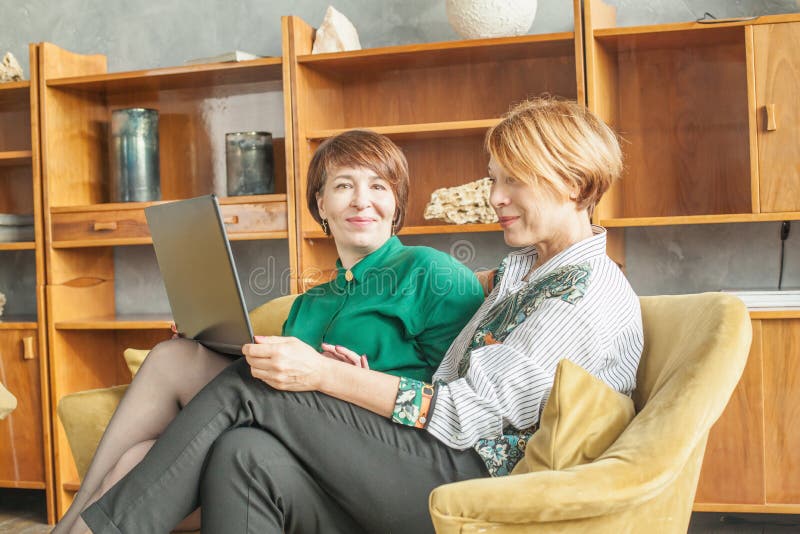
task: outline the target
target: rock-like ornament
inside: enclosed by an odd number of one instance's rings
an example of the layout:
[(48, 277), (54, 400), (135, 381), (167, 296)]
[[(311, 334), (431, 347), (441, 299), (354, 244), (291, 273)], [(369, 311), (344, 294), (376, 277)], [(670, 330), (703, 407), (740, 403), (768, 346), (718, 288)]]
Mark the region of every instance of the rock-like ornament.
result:
[(446, 222), (456, 224), (479, 223), (492, 223), (498, 221), (496, 214), (489, 204), (489, 195), (491, 183), (489, 178), (484, 178), (460, 186), (438, 189), (433, 192), (423, 215), (426, 220), (435, 219), (441, 219)]
[(21, 66), (11, 52), (7, 52), (3, 58), (2, 63), (0, 63), (0, 82), (4, 82), (19, 81), (23, 80), (23, 71)]
[(337, 52), (355, 50), (360, 50), (361, 47), (357, 31), (352, 23), (341, 13), (331, 6), (329, 6), (325, 14), (323, 22), (316, 31), (316, 34), (312, 49), (312, 54)]
[(1, 291), (0, 293), (0, 316), (4, 315), (3, 314), (4, 306), (6, 303), (6, 297)]
[(9, 414), (14, 411), (17, 406), (17, 401), (16, 397), (7, 390), (4, 385), (0, 381), (0, 420), (5, 418)]
[(523, 35), (528, 32), (535, 18), (537, 7), (537, 0), (446, 0), (446, 12), (450, 24), (457, 33), (464, 38), (471, 39)]

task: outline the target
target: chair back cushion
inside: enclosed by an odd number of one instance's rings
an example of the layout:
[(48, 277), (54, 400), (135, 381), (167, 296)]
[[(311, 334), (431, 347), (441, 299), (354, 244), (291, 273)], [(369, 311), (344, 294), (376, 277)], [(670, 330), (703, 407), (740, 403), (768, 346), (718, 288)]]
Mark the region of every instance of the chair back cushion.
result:
[(283, 325), (287, 318), (294, 301), (299, 295), (296, 294), (279, 297), (259, 306), (250, 312), (250, 319), (255, 335), (274, 336), (281, 335)]

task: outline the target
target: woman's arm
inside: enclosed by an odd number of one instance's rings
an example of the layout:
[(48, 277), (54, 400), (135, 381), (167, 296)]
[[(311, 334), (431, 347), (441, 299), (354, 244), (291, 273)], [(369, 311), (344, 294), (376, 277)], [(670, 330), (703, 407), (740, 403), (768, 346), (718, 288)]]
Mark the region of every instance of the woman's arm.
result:
[(274, 336), (256, 336), (256, 343), (245, 345), (243, 351), (251, 368), (252, 375), (278, 390), (293, 391), (319, 391), (331, 396), (351, 403), (386, 417), (392, 416), (399, 383), (398, 377), (374, 371), (359, 368), (343, 362), (323, 357), (307, 344), (295, 338)]

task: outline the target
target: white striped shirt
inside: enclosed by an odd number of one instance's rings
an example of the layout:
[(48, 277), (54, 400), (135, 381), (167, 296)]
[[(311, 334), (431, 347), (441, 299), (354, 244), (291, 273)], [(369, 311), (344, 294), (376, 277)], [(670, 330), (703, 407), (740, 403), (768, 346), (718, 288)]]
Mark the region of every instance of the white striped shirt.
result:
[[(643, 346), (643, 337), (639, 301), (622, 272), (606, 254), (606, 231), (595, 225), (593, 236), (571, 246), (535, 269), (527, 281), (523, 280), (536, 260), (536, 248), (530, 247), (512, 253), (504, 260), (505, 270), (503, 277), (470, 321), (452, 343), (434, 377), (436, 392), (433, 406), (426, 427), (429, 432), (450, 447), (463, 450), (475, 445), (479, 439), (500, 437), (507, 426), (522, 430), (537, 424), (553, 383), (557, 362), (568, 358), (621, 393), (630, 394), (634, 388), (636, 372)], [(592, 271), (584, 296), (573, 304), (557, 298), (548, 298), (507, 336), (502, 343), (486, 345), (472, 350), (469, 368), (462, 379), (458, 374), (459, 362), (467, 353), (476, 329), (489, 310), (507, 296), (561, 267), (587, 263)]]

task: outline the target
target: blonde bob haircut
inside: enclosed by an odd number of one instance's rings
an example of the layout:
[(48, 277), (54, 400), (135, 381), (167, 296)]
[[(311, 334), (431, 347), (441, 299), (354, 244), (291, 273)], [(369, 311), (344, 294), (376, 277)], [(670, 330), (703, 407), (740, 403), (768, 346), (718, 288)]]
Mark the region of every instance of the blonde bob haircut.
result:
[(607, 125), (583, 106), (573, 102), (550, 97), (537, 97), (516, 105), (504, 115), (501, 121), (487, 132), (485, 144), (487, 151), (504, 170), (516, 179), (537, 186), (543, 186), (558, 196), (567, 197), (576, 202), (579, 209), (588, 209), (590, 214), (596, 204), (611, 185), (623, 173), (622, 154), (617, 137)]

